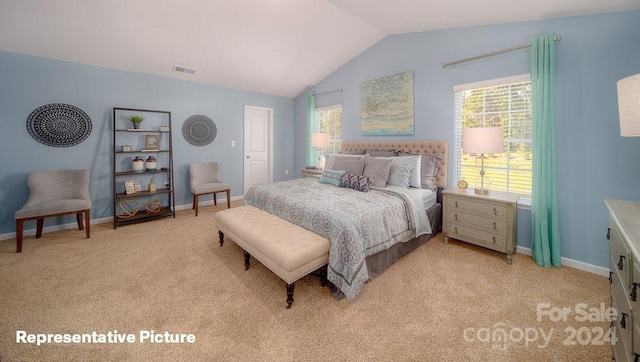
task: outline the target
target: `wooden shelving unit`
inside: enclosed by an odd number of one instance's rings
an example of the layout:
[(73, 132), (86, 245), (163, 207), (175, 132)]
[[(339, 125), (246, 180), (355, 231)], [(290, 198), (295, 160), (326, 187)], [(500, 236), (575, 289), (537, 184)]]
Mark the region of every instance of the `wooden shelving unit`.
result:
[[(167, 111), (114, 107), (113, 112), (113, 219), (114, 230), (118, 226), (170, 216), (175, 217), (175, 199), (174, 195), (171, 114)], [(145, 143), (148, 135), (158, 135), (160, 144), (158, 150), (148, 150)], [(135, 180), (140, 187), (139, 191), (127, 194), (124, 186), (125, 180)], [(132, 162), (136, 156), (140, 156), (145, 162), (145, 168), (141, 171), (133, 171)], [(134, 129), (128, 117), (132, 115), (142, 115), (145, 119), (138, 129)], [(156, 170), (147, 170), (145, 157), (152, 156), (156, 158)], [(149, 191), (148, 185), (153, 180), (156, 186), (156, 191)], [(130, 146), (132, 150), (122, 150), (124, 145)]]

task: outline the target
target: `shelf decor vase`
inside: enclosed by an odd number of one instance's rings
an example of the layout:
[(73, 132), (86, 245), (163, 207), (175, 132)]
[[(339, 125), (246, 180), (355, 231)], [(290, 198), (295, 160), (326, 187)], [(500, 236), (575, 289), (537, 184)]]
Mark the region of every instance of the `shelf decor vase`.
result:
[(134, 172), (143, 172), (144, 168), (144, 163), (143, 159), (139, 156), (137, 156), (133, 159), (132, 164), (133, 173)]
[(155, 171), (156, 169), (156, 165), (157, 163), (155, 157), (150, 155), (146, 161), (146, 171)]

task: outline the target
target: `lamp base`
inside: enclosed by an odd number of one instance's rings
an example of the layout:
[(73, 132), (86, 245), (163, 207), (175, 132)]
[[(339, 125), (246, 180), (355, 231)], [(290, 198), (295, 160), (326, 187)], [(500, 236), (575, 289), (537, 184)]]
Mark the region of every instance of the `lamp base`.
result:
[(482, 189), (476, 188), (475, 190), (475, 194), (480, 195), (488, 195), (489, 193), (489, 189)]

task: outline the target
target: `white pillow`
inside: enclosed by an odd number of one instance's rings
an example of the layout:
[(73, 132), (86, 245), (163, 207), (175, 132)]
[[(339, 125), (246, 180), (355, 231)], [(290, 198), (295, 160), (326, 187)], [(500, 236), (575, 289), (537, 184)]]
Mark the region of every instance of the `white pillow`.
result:
[(413, 165), (413, 171), (411, 175), (410, 182), (410, 187), (421, 189), (421, 155), (406, 155), (408, 156), (386, 157), (377, 157), (380, 158), (387, 159), (391, 159), (392, 164), (408, 164)]
[(358, 155), (342, 154), (338, 154), (336, 155), (326, 156), (325, 169), (329, 169), (333, 170), (334, 164), (336, 158), (341, 158), (342, 160), (349, 159), (361, 159), (365, 157), (368, 157), (368, 155)]

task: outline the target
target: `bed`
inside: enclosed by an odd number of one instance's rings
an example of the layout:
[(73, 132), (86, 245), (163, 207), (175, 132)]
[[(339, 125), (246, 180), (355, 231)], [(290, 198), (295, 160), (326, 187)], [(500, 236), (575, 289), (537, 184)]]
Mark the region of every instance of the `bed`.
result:
[[(343, 141), (340, 156), (327, 161), (327, 169), (339, 167), (337, 161), (374, 157), (378, 163), (380, 159), (389, 159), (396, 167), (391, 174), (398, 174), (398, 164), (412, 164), (416, 157), (410, 155), (427, 155), (420, 160), (437, 160), (436, 164), (429, 167), (423, 167), (418, 182), (424, 181), (431, 190), (420, 190), (414, 187), (398, 187), (397, 183), (383, 188), (372, 186), (367, 193), (329, 183), (312, 178), (297, 179), (254, 186), (244, 196), (243, 204), (257, 207), (325, 237), (331, 241), (328, 270), (328, 279), (337, 289), (338, 296), (343, 294), (350, 300), (354, 300), (366, 282), (375, 278), (401, 257), (416, 249), (441, 230), (442, 219), (441, 190), (447, 186), (447, 154), (448, 146), (446, 141), (386, 142)], [(388, 158), (390, 149), (401, 155)], [(416, 182), (414, 172), (411, 182)]]

